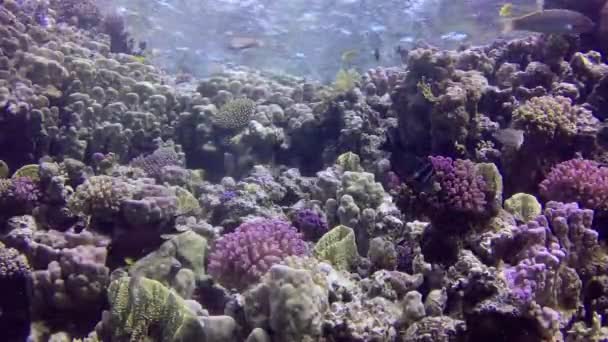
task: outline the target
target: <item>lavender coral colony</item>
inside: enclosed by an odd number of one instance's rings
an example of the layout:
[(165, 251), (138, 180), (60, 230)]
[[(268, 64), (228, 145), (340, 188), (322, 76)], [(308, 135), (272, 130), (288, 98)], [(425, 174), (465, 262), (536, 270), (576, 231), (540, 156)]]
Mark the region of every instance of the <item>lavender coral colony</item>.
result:
[(401, 55), (406, 65), (376, 68), (360, 75), (342, 72), (335, 84), (328, 85), (230, 64), (219, 74), (200, 79), (167, 73), (133, 50), (134, 43), (119, 12), (101, 11), (93, 1), (0, 0), (0, 289), (0, 341), (387, 341), (608, 341), (608, 185), (607, 98), (608, 70), (604, 31), (583, 30), (588, 20), (599, 22), (602, 2), (545, 1), (546, 9), (560, 9), (514, 20), (513, 28), (531, 28), (529, 20), (567, 14), (566, 20), (580, 20), (570, 31), (542, 22), (532, 28), (546, 33), (447, 52), (424, 43)]

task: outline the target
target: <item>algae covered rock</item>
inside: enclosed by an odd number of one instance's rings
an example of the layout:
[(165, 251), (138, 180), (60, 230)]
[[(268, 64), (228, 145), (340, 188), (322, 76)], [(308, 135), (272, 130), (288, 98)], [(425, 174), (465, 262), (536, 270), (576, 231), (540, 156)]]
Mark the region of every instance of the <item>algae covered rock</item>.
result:
[(313, 252), (314, 256), (322, 260), (325, 260), (332, 264), (336, 269), (347, 270), (351, 267), (358, 257), (357, 246), (353, 229), (343, 225), (339, 225), (322, 236), (315, 246)]
[[(207, 252), (207, 240), (203, 237), (191, 231), (186, 231), (163, 243), (159, 249), (149, 254), (135, 263), (129, 271), (131, 275), (143, 276), (147, 278), (156, 280), (166, 285), (170, 285), (180, 293), (183, 297), (188, 297), (192, 291), (184, 290), (192, 287), (184, 285), (195, 281), (205, 275), (205, 260)], [(181, 272), (185, 270), (189, 270), (192, 272)]]
[(246, 321), (253, 327), (260, 328), (272, 332), (273, 341), (317, 341), (321, 337), (323, 320), (322, 315), (329, 308), (328, 297), (328, 292), (326, 287), (315, 283), (311, 271), (293, 268), (283, 265), (273, 265), (263, 279), (262, 283), (247, 291), (244, 295), (244, 305)]
[(110, 341), (141, 341), (150, 340), (162, 342), (185, 341), (206, 341), (203, 325), (195, 313), (191, 311), (187, 304), (180, 296), (157, 281), (145, 278), (133, 277), (122, 277), (113, 281), (108, 288), (108, 297), (111, 309), (109, 313), (98, 328), (111, 336)]
[(521, 222), (528, 222), (536, 217), (541, 214), (542, 209), (541, 205), (535, 196), (529, 194), (523, 193), (517, 193), (510, 197), (509, 199), (505, 200), (504, 208), (515, 217), (515, 219)]

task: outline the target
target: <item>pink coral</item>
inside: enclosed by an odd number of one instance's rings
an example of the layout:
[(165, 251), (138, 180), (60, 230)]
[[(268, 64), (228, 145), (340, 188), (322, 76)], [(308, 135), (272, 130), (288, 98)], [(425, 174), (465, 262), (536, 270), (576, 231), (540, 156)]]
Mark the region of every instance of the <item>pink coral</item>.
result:
[(307, 253), (307, 247), (300, 233), (288, 223), (280, 220), (273, 219), (258, 218), (242, 224), (233, 232), (224, 235), (217, 241), (209, 256), (209, 273), (223, 285), (241, 289), (257, 281), (271, 266), (280, 262), (286, 257), (292, 255), (303, 255)]
[(539, 186), (541, 196), (548, 200), (563, 202), (575, 202), (585, 208), (604, 211), (608, 209), (608, 168), (603, 167), (600, 163), (591, 160), (581, 159), (573, 159), (555, 165)]

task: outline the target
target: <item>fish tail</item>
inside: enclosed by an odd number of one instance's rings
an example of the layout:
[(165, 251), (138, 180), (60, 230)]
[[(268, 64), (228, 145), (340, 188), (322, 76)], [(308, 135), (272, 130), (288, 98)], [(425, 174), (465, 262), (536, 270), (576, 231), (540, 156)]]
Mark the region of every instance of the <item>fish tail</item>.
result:
[(515, 30), (515, 21), (512, 19), (505, 19), (501, 21), (502, 27), (502, 33), (505, 34), (509, 33)]

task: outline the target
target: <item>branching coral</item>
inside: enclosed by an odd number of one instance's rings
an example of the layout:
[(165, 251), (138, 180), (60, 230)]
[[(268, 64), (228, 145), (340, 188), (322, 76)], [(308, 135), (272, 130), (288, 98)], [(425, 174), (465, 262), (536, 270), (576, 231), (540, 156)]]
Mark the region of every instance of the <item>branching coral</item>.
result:
[(240, 129), (248, 125), (255, 110), (256, 104), (254, 101), (244, 98), (240, 98), (229, 102), (223, 106), (218, 114), (212, 119), (217, 126), (228, 129)]
[(599, 163), (591, 160), (581, 159), (574, 159), (555, 165), (539, 186), (540, 193), (545, 199), (564, 202), (576, 202), (586, 208), (605, 211), (608, 210), (608, 168), (604, 167)]
[(468, 160), (453, 160), (449, 157), (433, 156), (429, 158), (435, 173), (435, 179), (438, 186), (430, 195), (429, 199), (431, 204), (435, 207), (441, 209), (465, 213), (479, 214), (484, 212), (487, 201), (485, 197), (486, 183), (480, 174), (478, 174), (475, 164)]
[(179, 154), (172, 148), (163, 147), (158, 149), (151, 154), (143, 157), (139, 156), (131, 161), (131, 166), (140, 168), (144, 170), (148, 176), (158, 179), (161, 177), (163, 168), (169, 166), (182, 166), (183, 164), (182, 160)]
[(328, 231), (328, 224), (326, 219), (322, 214), (311, 209), (301, 209), (296, 212), (293, 216), (292, 222), (295, 227), (308, 239), (312, 240), (316, 240)]
[(239, 288), (243, 288), (257, 281), (271, 266), (280, 262), (286, 257), (292, 255), (303, 255), (307, 253), (307, 247), (298, 231), (288, 223), (280, 220), (259, 218), (241, 224), (236, 230), (221, 237), (216, 243), (209, 256), (209, 274), (224, 285)]

